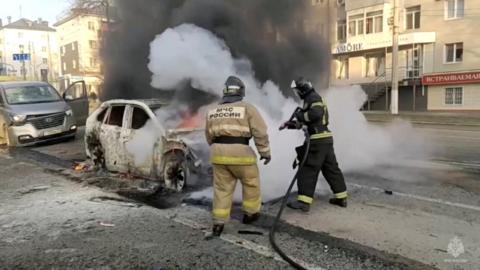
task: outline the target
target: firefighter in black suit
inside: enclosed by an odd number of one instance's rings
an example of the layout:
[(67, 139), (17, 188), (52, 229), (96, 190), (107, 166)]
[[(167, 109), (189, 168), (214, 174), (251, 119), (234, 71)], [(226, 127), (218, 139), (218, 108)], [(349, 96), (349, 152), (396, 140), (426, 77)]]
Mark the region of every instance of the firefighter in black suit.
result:
[[(327, 105), (320, 95), (316, 92), (311, 83), (303, 78), (300, 78), (292, 82), (292, 88), (296, 93), (304, 102), (303, 108), (295, 113), (295, 117), (296, 121), (290, 121), (283, 124), (281, 128), (298, 129), (306, 127), (308, 131), (310, 143), (310, 147), (307, 159), (303, 167), (299, 168), (298, 179), (298, 195), (297, 200), (292, 201), (287, 204), (288, 207), (308, 212), (312, 203), (319, 173), (321, 171), (334, 194), (334, 198), (330, 199), (329, 203), (343, 207), (347, 207), (347, 195), (346, 186), (343, 175), (338, 165), (334, 151), (332, 133), (328, 128), (329, 118)], [(296, 148), (298, 158), (297, 161), (300, 161), (304, 155), (306, 144)]]

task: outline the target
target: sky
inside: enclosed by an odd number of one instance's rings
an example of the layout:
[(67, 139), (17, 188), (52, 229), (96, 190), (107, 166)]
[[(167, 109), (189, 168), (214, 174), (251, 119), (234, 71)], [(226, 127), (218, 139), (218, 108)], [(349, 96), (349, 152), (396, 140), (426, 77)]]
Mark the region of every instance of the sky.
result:
[(12, 23), (20, 18), (20, 8), (21, 10), (21, 17), (26, 18), (31, 20), (35, 20), (41, 18), (48, 21), (50, 26), (54, 24), (57, 20), (57, 16), (61, 14), (68, 6), (69, 2), (68, 0), (0, 0), (0, 17), (2, 20), (4, 25), (7, 24), (7, 16), (12, 16)]

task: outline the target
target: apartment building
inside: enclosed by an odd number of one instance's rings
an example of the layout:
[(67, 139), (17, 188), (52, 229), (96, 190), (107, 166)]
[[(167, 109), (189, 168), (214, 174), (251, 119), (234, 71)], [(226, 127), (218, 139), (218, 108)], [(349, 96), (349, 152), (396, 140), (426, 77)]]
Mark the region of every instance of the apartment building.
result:
[(85, 80), (89, 93), (94, 92), (98, 94), (102, 86), (104, 77), (103, 78), (102, 64), (100, 54), (104, 23), (106, 19), (103, 13), (84, 9), (72, 9), (69, 15), (55, 24), (58, 33), (60, 49), (61, 71), (61, 77), (62, 83), (60, 88), (63, 89), (74, 81)]
[[(399, 64), (396, 70), (399, 80), (399, 110), (408, 111), (421, 111), (480, 110), (480, 41), (474, 33), (476, 26), (480, 25), (480, 0), (400, 0), (399, 13)], [(358, 84), (362, 86), (369, 96), (364, 109), (377, 110), (388, 110), (390, 105), (390, 96), (392, 68), (392, 44), (393, 0), (337, 0), (332, 32), (335, 38), (332, 43), (332, 62), (331, 85), (347, 85)]]
[[(0, 76), (6, 76), (10, 79), (42, 80), (51, 82), (57, 78), (59, 74), (58, 66), (59, 60), (57, 37), (56, 30), (49, 26), (47, 21), (40, 19), (34, 21), (23, 18), (11, 23), (11, 16), (5, 26), (0, 22)], [(20, 59), (19, 54), (27, 55)]]

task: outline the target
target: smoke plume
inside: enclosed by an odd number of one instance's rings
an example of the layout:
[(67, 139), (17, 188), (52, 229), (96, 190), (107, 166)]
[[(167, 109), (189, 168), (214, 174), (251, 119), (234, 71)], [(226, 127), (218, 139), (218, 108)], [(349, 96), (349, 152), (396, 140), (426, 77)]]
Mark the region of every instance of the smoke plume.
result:
[[(150, 49), (149, 45), (156, 35), (162, 33), (168, 28), (186, 23), (195, 25), (208, 30), (223, 41), (230, 50), (234, 58), (239, 59), (245, 58), (250, 59), (255, 77), (260, 83), (271, 80), (285, 90), (293, 77), (303, 75), (325, 85), (326, 80), (320, 80), (328, 75), (329, 55), (325, 40), (316, 33), (306, 33), (303, 29), (304, 16), (311, 2), (307, 0), (221, 0), (116, 0), (118, 18), (106, 40), (108, 49), (104, 51), (105, 73), (105, 88), (101, 99), (126, 98), (170, 97), (172, 95), (182, 95), (185, 102), (192, 101), (180, 92), (159, 92), (150, 85), (151, 72), (147, 68)], [(198, 92), (190, 88), (190, 96), (197, 96)]]
[[(328, 71), (330, 53), (322, 38), (313, 34), (309, 35), (294, 26), (310, 1), (280, 0), (257, 1), (253, 0), (232, 1), (203, 0), (143, 0), (137, 1), (117, 0), (121, 19), (116, 31), (112, 33), (109, 42), (115, 42), (111, 52), (107, 53), (107, 66), (105, 98), (146, 98), (156, 96), (173, 96), (174, 108), (181, 104), (197, 109), (214, 101), (220, 96), (224, 81), (229, 75), (237, 75), (245, 82), (247, 90), (247, 100), (257, 106), (268, 124), (273, 158), (272, 162), (267, 166), (260, 165), (264, 201), (280, 196), (285, 190), (294, 171), (290, 169), (295, 156), (294, 147), (302, 143), (303, 137), (300, 131), (278, 131), (278, 126), (288, 118), (298, 103), (285, 92), (291, 80), (301, 74), (314, 81), (317, 87), (321, 88)], [(381, 164), (395, 164), (400, 158), (416, 156), (419, 145), (410, 126), (403, 123), (381, 128), (370, 125), (359, 110), (367, 97), (359, 86), (343, 88), (333, 88), (324, 93), (331, 115), (330, 127), (334, 133), (335, 146), (339, 163), (344, 172), (372, 169)], [(151, 148), (149, 141), (156, 139), (140, 131), (141, 136), (128, 148), (139, 154), (137, 158), (141, 161), (141, 154)], [(172, 114), (171, 108), (155, 112), (160, 119)], [(209, 191), (195, 195), (212, 195)], [(173, 110), (174, 117), (179, 110)]]

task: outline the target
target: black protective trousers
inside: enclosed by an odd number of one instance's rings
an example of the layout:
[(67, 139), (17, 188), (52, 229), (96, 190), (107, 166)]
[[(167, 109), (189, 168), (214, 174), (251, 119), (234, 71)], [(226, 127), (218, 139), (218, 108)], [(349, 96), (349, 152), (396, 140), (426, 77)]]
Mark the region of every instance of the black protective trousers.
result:
[[(334, 151), (333, 142), (327, 142), (312, 140), (311, 143), (309, 153), (306, 161), (303, 167), (299, 168), (298, 181), (297, 181), (299, 200), (308, 203), (312, 203), (319, 174), (321, 172), (328, 183), (336, 198), (346, 198), (346, 186), (344, 177), (338, 165)], [(296, 148), (299, 161), (303, 156), (306, 146), (304, 145)]]

